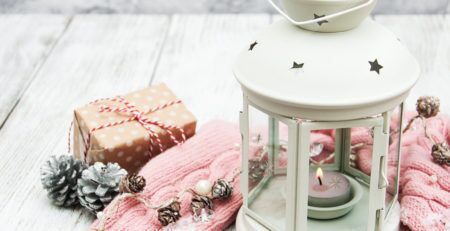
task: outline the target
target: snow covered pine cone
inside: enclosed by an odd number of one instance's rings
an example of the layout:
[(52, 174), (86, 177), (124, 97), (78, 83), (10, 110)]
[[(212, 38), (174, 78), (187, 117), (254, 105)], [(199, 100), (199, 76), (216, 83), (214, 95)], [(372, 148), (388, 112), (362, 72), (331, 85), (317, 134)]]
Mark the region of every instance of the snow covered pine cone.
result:
[(180, 212), (181, 206), (180, 202), (176, 201), (173, 201), (168, 205), (158, 209), (157, 211), (158, 213), (158, 219), (163, 226), (166, 226), (177, 221), (181, 216)]
[(129, 174), (121, 178), (119, 185), (119, 191), (122, 193), (139, 193), (143, 191), (146, 185), (146, 181), (144, 177), (139, 175), (133, 174)]
[(435, 116), (439, 113), (440, 109), (440, 100), (438, 97), (430, 96), (422, 96), (418, 98), (416, 105), (416, 110), (420, 116), (427, 118), (429, 118)]
[(42, 165), (40, 170), (41, 174), (41, 180), (43, 187), (48, 193), (48, 197), (52, 200), (53, 204), (58, 206), (67, 207), (72, 206), (78, 204), (77, 191), (77, 179), (81, 176), (81, 172), (86, 168), (84, 164), (79, 160), (76, 160), (73, 156), (69, 155), (65, 155), (57, 156), (53, 155)]
[(233, 192), (233, 188), (230, 184), (230, 183), (223, 179), (218, 179), (214, 184), (212, 190), (212, 195), (214, 199), (225, 200), (231, 197)]
[(109, 163), (106, 165), (100, 162), (96, 162), (96, 163), (83, 171), (81, 177), (78, 181), (78, 197), (80, 201), (80, 204), (93, 214), (103, 210), (119, 192), (119, 185), (122, 177), (126, 175), (127, 171), (123, 169), (116, 163)]
[(442, 142), (444, 143), (438, 143), (433, 145), (432, 148), (432, 152), (431, 154), (435, 162), (441, 165), (445, 164), (449, 166), (450, 166), (450, 149), (446, 142)]
[(199, 195), (194, 195), (191, 202), (191, 210), (193, 214), (198, 216), (201, 214), (201, 210), (204, 209), (213, 210), (213, 203), (211, 199), (207, 196)]

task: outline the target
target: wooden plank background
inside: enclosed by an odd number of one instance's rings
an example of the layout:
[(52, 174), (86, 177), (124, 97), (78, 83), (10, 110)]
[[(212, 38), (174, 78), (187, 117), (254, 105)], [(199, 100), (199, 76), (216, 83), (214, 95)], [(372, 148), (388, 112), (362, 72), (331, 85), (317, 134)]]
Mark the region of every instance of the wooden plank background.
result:
[[(109, 14), (162, 14), (174, 14), (187, 13), (191, 14), (220, 13), (276, 13), (266, 0), (192, 0), (187, 4), (185, 0), (83, 0), (66, 0), (62, 1), (54, 0), (0, 0), (0, 13), (47, 13), (70, 14), (102, 13)], [(450, 0), (379, 0), (374, 10), (374, 14), (442, 14), (450, 12), (449, 4)]]
[[(0, 222), (5, 230), (86, 230), (93, 218), (79, 209), (70, 210), (57, 208), (51, 205), (40, 185), (39, 169), (44, 160), (53, 154), (65, 154), (67, 144), (67, 131), (72, 115), (73, 108), (96, 98), (120, 94), (159, 82), (166, 82), (188, 106), (198, 118), (200, 125), (212, 119), (222, 119), (237, 122), (241, 93), (239, 87), (232, 74), (231, 67), (238, 52), (246, 48), (255, 33), (280, 17), (266, 14), (225, 15), (175, 15), (171, 16), (133, 15), (77, 15), (73, 16), (41, 15), (0, 15), (0, 30), (9, 33), (0, 33), (0, 154)], [(411, 110), (417, 97), (424, 94), (441, 96), (443, 112), (450, 113), (450, 56), (450, 19), (443, 15), (405, 15), (401, 16), (376, 16), (375, 19), (394, 31), (420, 62), (423, 71), (421, 79), (407, 100)]]

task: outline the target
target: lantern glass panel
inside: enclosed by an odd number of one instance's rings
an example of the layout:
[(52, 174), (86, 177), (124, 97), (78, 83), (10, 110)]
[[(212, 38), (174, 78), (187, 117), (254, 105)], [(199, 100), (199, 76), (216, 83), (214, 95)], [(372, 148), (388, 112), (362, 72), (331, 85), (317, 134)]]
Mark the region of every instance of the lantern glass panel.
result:
[[(369, 223), (369, 215), (370, 187), (369, 189), (371, 157), (373, 146), (372, 127), (369, 126), (365, 127), (341, 128), (322, 130), (311, 130), (310, 167), (310, 171), (315, 171), (319, 165), (325, 171), (331, 172), (336, 171), (342, 172), (350, 178), (356, 179), (356, 183), (360, 185), (362, 189), (362, 198), (349, 213), (341, 217), (321, 220), (309, 218), (307, 222), (308, 230), (366, 230)], [(316, 158), (312, 156), (313, 145), (316, 141), (320, 141), (324, 147), (322, 153)], [(358, 163), (356, 155), (364, 155), (365, 162)], [(316, 179), (310, 179), (309, 184), (318, 184)], [(328, 181), (326, 172), (324, 172), (323, 181)], [(327, 161), (317, 164), (320, 156), (321, 160), (325, 159)], [(331, 183), (330, 186), (335, 185), (341, 185)], [(350, 195), (354, 196), (354, 190)], [(365, 166), (367, 163), (369, 167)]]
[(385, 215), (389, 215), (389, 212), (392, 207), (397, 199), (398, 196), (399, 166), (401, 143), (400, 129), (402, 124), (402, 106), (395, 107), (395, 109), (391, 111), (390, 126), (390, 134), (388, 154), (387, 160), (387, 178), (390, 185), (386, 188), (386, 192), (385, 201), (386, 211)]
[(372, 165), (372, 159), (373, 145), (374, 141), (373, 137), (374, 127), (355, 127), (353, 128), (344, 129), (343, 136), (348, 138), (349, 142), (345, 143), (346, 148), (345, 153), (346, 153), (347, 161), (350, 170), (350, 174), (369, 184)]
[(288, 156), (288, 149), (287, 145), (288, 137), (288, 127), (283, 123), (251, 106), (249, 106), (249, 143), (248, 166), (248, 197), (247, 206), (254, 218), (264, 225), (265, 224), (270, 228), (272, 227), (281, 230), (285, 230), (286, 204), (286, 196), (283, 190), (285, 186)]
[(339, 170), (341, 165), (337, 162), (340, 160), (340, 145), (335, 142), (336, 138), (335, 135), (337, 130), (333, 129), (325, 129), (321, 130), (315, 130), (311, 131), (310, 146), (310, 165), (315, 166), (320, 166), (324, 169), (331, 170)]

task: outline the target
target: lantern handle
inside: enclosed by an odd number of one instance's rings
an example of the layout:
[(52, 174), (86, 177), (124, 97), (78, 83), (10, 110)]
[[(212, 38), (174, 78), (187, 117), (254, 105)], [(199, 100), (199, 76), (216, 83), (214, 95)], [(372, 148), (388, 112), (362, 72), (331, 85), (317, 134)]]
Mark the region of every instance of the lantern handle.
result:
[(355, 6), (351, 8), (335, 13), (322, 17), (314, 19), (303, 21), (297, 21), (293, 19), (276, 5), (273, 1), (274, 0), (268, 0), (268, 1), (275, 9), (277, 11), (289, 21), (294, 24), (298, 26), (310, 24), (315, 23), (326, 20), (331, 19), (350, 13), (368, 6), (372, 4), (375, 0), (369, 0), (366, 2), (360, 5)]

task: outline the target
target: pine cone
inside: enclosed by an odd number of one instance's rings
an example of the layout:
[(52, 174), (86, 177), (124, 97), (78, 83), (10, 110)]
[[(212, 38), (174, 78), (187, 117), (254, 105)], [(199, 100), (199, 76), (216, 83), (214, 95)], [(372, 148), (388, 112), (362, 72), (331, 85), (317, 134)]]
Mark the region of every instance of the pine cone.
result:
[(446, 142), (441, 143), (435, 144), (432, 147), (432, 152), (431, 154), (435, 162), (441, 165), (446, 164), (449, 166), (450, 166), (450, 150)]
[(142, 192), (146, 185), (146, 181), (144, 177), (139, 175), (133, 174), (129, 175), (127, 175), (123, 177), (122, 178), (119, 185), (120, 192), (125, 193), (137, 193)]
[(86, 167), (81, 161), (77, 160), (71, 155), (63, 155), (59, 156), (52, 156), (42, 165), (41, 170), (41, 181), (44, 189), (48, 191), (48, 196), (52, 201), (55, 205), (59, 206), (68, 207), (73, 205), (78, 204), (77, 191), (77, 179), (81, 177), (81, 173)]
[(435, 116), (439, 113), (440, 109), (440, 101), (438, 97), (430, 96), (423, 96), (418, 98), (416, 105), (416, 110), (419, 115), (423, 117), (427, 118)]
[(223, 200), (227, 199), (231, 197), (233, 190), (233, 188), (226, 180), (220, 179), (214, 183), (212, 190), (212, 195), (214, 199), (218, 199)]
[(199, 214), (200, 216), (201, 212), (202, 209), (213, 210), (213, 204), (211, 200), (208, 196), (196, 195), (193, 196), (191, 203), (191, 209), (193, 214), (198, 216)]
[(176, 201), (173, 201), (168, 205), (157, 210), (158, 214), (158, 219), (163, 226), (166, 226), (170, 224), (175, 222), (181, 217), (180, 210), (181, 207), (180, 202)]
[(249, 180), (252, 182), (258, 182), (265, 176), (268, 165), (267, 161), (263, 160), (249, 160)]
[(106, 165), (100, 162), (96, 162), (96, 163), (83, 171), (81, 177), (78, 181), (78, 196), (81, 205), (85, 207), (90, 212), (95, 214), (100, 211), (104, 209), (119, 192), (119, 184), (122, 177), (127, 174), (127, 171), (123, 169), (116, 163), (109, 163)]

